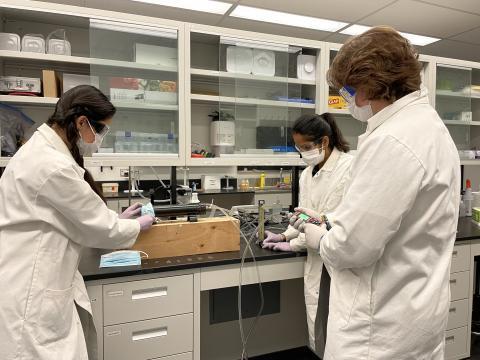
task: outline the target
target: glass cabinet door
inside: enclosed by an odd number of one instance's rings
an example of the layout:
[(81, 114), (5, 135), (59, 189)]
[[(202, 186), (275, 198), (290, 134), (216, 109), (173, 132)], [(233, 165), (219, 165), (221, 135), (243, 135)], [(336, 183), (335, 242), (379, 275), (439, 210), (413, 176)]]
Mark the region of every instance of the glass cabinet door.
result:
[(139, 154), (143, 156), (178, 156), (179, 141), (178, 90), (178, 35), (176, 30), (150, 26), (128, 24), (92, 19), (90, 23), (90, 76), (82, 80), (100, 88), (111, 100), (117, 109), (112, 128), (101, 148), (101, 153), (118, 155)]

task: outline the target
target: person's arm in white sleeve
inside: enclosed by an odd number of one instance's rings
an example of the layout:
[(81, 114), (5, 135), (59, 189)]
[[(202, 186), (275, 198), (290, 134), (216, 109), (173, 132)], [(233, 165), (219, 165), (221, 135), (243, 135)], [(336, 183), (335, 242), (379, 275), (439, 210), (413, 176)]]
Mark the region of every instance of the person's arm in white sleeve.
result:
[[(99, 248), (128, 248), (133, 245), (140, 231), (140, 223), (136, 220), (119, 219), (118, 214), (108, 208), (102, 200), (80, 176), (73, 168), (63, 168), (53, 172), (42, 186), (37, 196), (37, 202), (41, 201), (45, 202), (57, 210), (57, 214), (68, 220), (71, 224), (71, 230), (69, 229), (67, 236), (73, 241), (84, 246)], [(55, 216), (54, 211), (46, 216)]]
[(337, 269), (366, 267), (377, 261), (382, 256), (385, 246), (399, 228), (403, 217), (411, 208), (420, 189), (425, 170), (418, 158), (403, 144), (391, 136), (369, 138), (363, 145), (364, 150), (359, 153), (354, 165), (352, 182), (340, 205), (334, 213), (334, 223), (332, 229), (325, 234), (320, 241), (319, 252), (325, 263)]

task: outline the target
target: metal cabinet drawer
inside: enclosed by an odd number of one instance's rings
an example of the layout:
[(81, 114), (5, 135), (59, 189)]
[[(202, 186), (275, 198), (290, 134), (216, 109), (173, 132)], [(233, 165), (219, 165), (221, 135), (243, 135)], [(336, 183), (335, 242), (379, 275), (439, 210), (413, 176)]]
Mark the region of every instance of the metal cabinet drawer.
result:
[(178, 276), (106, 285), (103, 286), (104, 296), (104, 326), (174, 315), (193, 312), (193, 275), (185, 275), (183, 276)]
[(470, 244), (466, 244), (462, 245), (455, 245), (452, 253), (451, 268), (451, 273), (466, 271), (470, 270)]
[(119, 325), (108, 326), (104, 328), (104, 360), (144, 360), (162, 357), (175, 354), (181, 354), (193, 351), (193, 314), (186, 314), (169, 317), (142, 321)]
[(467, 271), (465, 272), (454, 273), (450, 274), (450, 281), (451, 301), (459, 300), (468, 298), (469, 292), (469, 280), (470, 272)]
[(154, 360), (193, 360), (193, 354), (194, 353), (190, 352), (188, 353), (187, 353), (176, 355), (159, 358), (151, 359)]
[(446, 345), (445, 352), (445, 359), (447, 360), (459, 358), (459, 356), (465, 355), (467, 352), (467, 336), (468, 334), (467, 327), (463, 327), (457, 329), (446, 331), (445, 336), (446, 342), (445, 340)]
[(462, 300), (452, 301), (450, 305), (449, 312), (447, 330), (463, 327), (468, 325), (468, 299), (464, 299)]

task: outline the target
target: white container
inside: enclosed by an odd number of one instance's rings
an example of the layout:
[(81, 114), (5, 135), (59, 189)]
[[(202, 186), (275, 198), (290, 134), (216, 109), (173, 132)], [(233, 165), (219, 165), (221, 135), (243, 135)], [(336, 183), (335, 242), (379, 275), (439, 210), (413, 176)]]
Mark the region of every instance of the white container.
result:
[(460, 120), (463, 121), (467, 122), (471, 122), (472, 120), (472, 112), (470, 111), (464, 111), (462, 112), (461, 113)]
[(210, 125), (210, 142), (212, 146), (235, 146), (235, 122), (229, 121), (212, 121)]
[(21, 49), (21, 43), (20, 36), (16, 34), (10, 33), (0, 33), (0, 50), (16, 51), (20, 51)]
[(472, 206), (473, 200), (474, 198), (472, 193), (471, 188), (467, 188), (463, 196), (463, 201), (465, 205), (466, 214), (467, 218), (468, 216), (472, 216)]
[(110, 90), (110, 94), (111, 100), (115, 100), (129, 102), (144, 102), (145, 100), (145, 91), (143, 90), (122, 89), (120, 88), (111, 88)]
[(69, 41), (68, 40), (58, 39), (50, 39), (48, 42), (47, 47), (47, 51), (49, 54), (64, 55), (71, 56), (71, 45)]
[(97, 76), (82, 75), (74, 74), (63, 74), (63, 93), (77, 86), (82, 85), (90, 85), (99, 88), (99, 77)]
[(41, 83), (40, 79), (36, 78), (31, 78), (12, 76), (5, 76), (0, 78), (0, 92), (20, 92), (37, 93), (41, 93)]
[(177, 48), (159, 46), (137, 43), (135, 45), (135, 62), (145, 64), (157, 65), (174, 69), (177, 69), (178, 65), (178, 52)]
[(297, 56), (297, 78), (304, 80), (316, 80), (316, 57), (313, 55), (303, 55), (301, 54)]
[(249, 74), (252, 72), (253, 64), (253, 52), (251, 48), (242, 47), (234, 46), (228, 46), (226, 52), (226, 68), (227, 72), (237, 73), (242, 74)]
[(119, 184), (117, 183), (103, 183), (102, 185), (102, 189), (104, 194), (106, 193), (110, 193), (110, 194), (114, 193), (118, 193)]
[(202, 186), (204, 190), (220, 190), (221, 186), (221, 184), (220, 177), (216, 176), (214, 176), (202, 175), (201, 179), (202, 181)]
[(22, 44), (21, 51), (24, 52), (41, 53), (45, 53), (45, 41), (42, 36), (38, 35), (25, 35), (22, 39)]
[(252, 72), (254, 75), (269, 76), (275, 76), (275, 55), (274, 51), (268, 50), (257, 49), (253, 49), (253, 63)]
[(175, 92), (152, 91), (151, 91), (145, 91), (144, 99), (145, 97), (145, 102), (149, 103), (158, 104), (164, 104), (173, 105), (177, 104), (177, 93)]

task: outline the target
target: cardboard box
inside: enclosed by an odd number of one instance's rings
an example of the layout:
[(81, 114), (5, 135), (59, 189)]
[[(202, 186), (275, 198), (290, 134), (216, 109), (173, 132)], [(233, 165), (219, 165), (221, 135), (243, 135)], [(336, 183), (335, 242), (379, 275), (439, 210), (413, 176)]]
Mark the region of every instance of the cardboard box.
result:
[(174, 221), (166, 221), (153, 226), (150, 230), (141, 233), (132, 249), (146, 252), (150, 259), (169, 257), (194, 255), (221, 252), (236, 251), (240, 251), (240, 241), (239, 224), (238, 220), (230, 217), (216, 217), (212, 218), (201, 218), (196, 222)]
[(333, 109), (348, 109), (348, 105), (345, 100), (342, 96), (334, 96), (330, 95), (328, 99), (328, 108)]
[(59, 97), (59, 89), (57, 77), (55, 71), (51, 70), (42, 70), (43, 95), (45, 97), (50, 97), (55, 98)]

